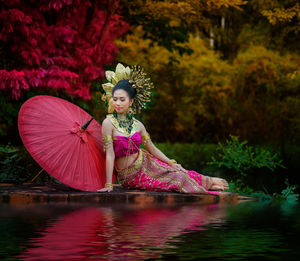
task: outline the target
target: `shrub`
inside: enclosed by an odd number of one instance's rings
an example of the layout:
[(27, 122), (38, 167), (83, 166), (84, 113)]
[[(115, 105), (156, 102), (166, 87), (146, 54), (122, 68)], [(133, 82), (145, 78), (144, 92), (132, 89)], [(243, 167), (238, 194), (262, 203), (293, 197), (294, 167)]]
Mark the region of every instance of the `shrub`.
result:
[(238, 173), (243, 176), (247, 176), (247, 170), (255, 167), (260, 168), (265, 167), (273, 171), (277, 167), (285, 167), (281, 164), (282, 160), (278, 159), (278, 155), (276, 153), (272, 155), (269, 151), (256, 147), (256, 148), (247, 145), (247, 141), (239, 142), (238, 137), (230, 135), (231, 140), (226, 140), (226, 145), (219, 144), (216, 150), (221, 151), (218, 155), (218, 160), (212, 155), (212, 161), (207, 164), (212, 165), (216, 165), (219, 167), (232, 168)]
[[(239, 180), (239, 183), (256, 187), (259, 186), (266, 190), (266, 189), (263, 183), (264, 178), (267, 178), (269, 182), (271, 180), (270, 171), (273, 172), (277, 167), (286, 168), (282, 165), (282, 161), (276, 153), (273, 154), (269, 151), (259, 147), (255, 147), (247, 145), (247, 141), (240, 142), (237, 136), (230, 135), (231, 140), (227, 140), (225, 145), (219, 143), (217, 149), (215, 150), (220, 152), (216, 156), (212, 156), (211, 160), (208, 164), (219, 168), (225, 170), (225, 172), (230, 173), (230, 177), (236, 179), (234, 180)], [(272, 179), (273, 181), (276, 179)]]
[[(19, 183), (28, 182), (42, 169), (34, 160), (25, 148), (24, 146), (20, 147), (14, 147), (9, 144), (5, 146), (0, 146), (0, 182), (11, 183)], [(42, 173), (36, 180), (37, 183), (42, 184), (49, 182), (54, 182), (54, 178), (46, 174), (46, 175)]]

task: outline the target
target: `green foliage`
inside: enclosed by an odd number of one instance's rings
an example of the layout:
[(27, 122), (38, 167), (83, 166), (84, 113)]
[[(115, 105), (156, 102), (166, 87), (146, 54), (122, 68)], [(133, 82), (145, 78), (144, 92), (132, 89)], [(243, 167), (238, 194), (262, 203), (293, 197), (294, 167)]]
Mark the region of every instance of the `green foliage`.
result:
[(9, 145), (8, 145), (4, 147), (0, 147), (0, 154), (1, 158), (0, 165), (0, 178), (1, 182), (10, 182), (19, 183), (23, 180), (20, 174), (24, 172), (24, 166), (21, 165), (22, 159), (19, 154), (19, 150), (16, 148)]
[(284, 167), (282, 164), (282, 160), (278, 159), (278, 155), (276, 153), (272, 155), (269, 151), (260, 148), (247, 145), (247, 141), (240, 142), (237, 136), (230, 135), (231, 140), (226, 140), (226, 144), (224, 145), (220, 143), (219, 144), (216, 150), (220, 151), (217, 158), (212, 155), (211, 162), (207, 163), (210, 165), (215, 165), (220, 168), (225, 167), (223, 168), (234, 169), (239, 175), (246, 176), (249, 169), (258, 168), (267, 168), (274, 172), (276, 167)]
[(274, 199), (272, 196), (261, 191), (256, 191), (258, 192), (254, 192), (249, 195), (250, 197), (257, 198), (259, 202), (267, 203), (271, 203)]
[(231, 192), (238, 193), (241, 195), (248, 196), (253, 198), (257, 198), (259, 202), (267, 203), (285, 201), (287, 205), (288, 204), (295, 204), (298, 200), (299, 196), (300, 195), (296, 193), (297, 186), (295, 185), (290, 185), (287, 178), (286, 180), (285, 178), (285, 183), (286, 187), (280, 192), (282, 193), (275, 193), (271, 194), (261, 191), (256, 191), (252, 188), (249, 186), (244, 184), (241, 180), (242, 179), (237, 179), (237, 180), (229, 182), (229, 187)]
[[(9, 183), (18, 183), (29, 182), (42, 168), (35, 162), (31, 156), (24, 147), (15, 147), (9, 144), (5, 146), (0, 146), (0, 182)], [(55, 182), (54, 178), (44, 173), (42, 173), (36, 180), (37, 183), (42, 184), (51, 182)]]
[(233, 193), (237, 193), (241, 195), (248, 196), (252, 195), (253, 192), (254, 194), (254, 189), (249, 186), (245, 185), (241, 180), (242, 179), (237, 179), (233, 181), (229, 181), (229, 191)]
[(285, 179), (285, 182), (286, 188), (281, 191), (281, 194), (274, 194), (274, 197), (278, 200), (296, 201), (298, 200), (299, 194), (295, 193), (297, 186), (295, 185), (290, 185), (288, 179)]
[(170, 158), (174, 159), (184, 167), (184, 168), (197, 171), (201, 173), (208, 171), (206, 163), (209, 161), (216, 148), (217, 144), (208, 144), (186, 143), (173, 143), (175, 144), (167, 143), (157, 143), (156, 146), (164, 153)]
[(9, 129), (13, 126), (16, 121), (15, 119), (17, 118), (18, 112), (20, 108), (20, 106), (19, 104), (17, 105), (8, 101), (7, 97), (4, 96), (6, 95), (1, 94), (0, 97), (0, 136), (7, 137), (8, 134), (9, 136)]

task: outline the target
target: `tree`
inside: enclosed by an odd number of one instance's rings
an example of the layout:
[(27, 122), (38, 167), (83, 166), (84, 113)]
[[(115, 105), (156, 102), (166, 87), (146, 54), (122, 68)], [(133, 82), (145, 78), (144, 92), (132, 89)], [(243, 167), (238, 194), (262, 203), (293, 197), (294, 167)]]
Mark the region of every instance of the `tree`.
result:
[(271, 29), (270, 31), (273, 37), (272, 37), (276, 42), (277, 49), (287, 50), (291, 52), (299, 52), (300, 30), (300, 6), (299, 1), (295, 0), (290, 0), (286, 1), (271, 1), (272, 5), (262, 8), (260, 12), (265, 17), (271, 25)]
[(300, 140), (299, 132), (300, 128), (299, 120), (300, 116), (300, 93), (299, 89), (300, 83), (299, 56), (291, 55), (281, 55), (273, 50), (269, 50), (262, 46), (252, 46), (245, 51), (239, 53), (238, 57), (234, 60), (234, 70), (232, 82), (233, 92), (230, 98), (231, 110), (227, 113), (233, 116), (233, 124), (235, 131), (231, 133), (238, 135), (244, 139), (248, 139), (257, 142), (275, 142), (283, 145), (289, 142), (297, 144)]
[(37, 87), (55, 89), (63, 89), (69, 94), (87, 99), (91, 99), (90, 88), (92, 81), (101, 80), (104, 75), (104, 66), (113, 62), (117, 53), (117, 49), (113, 42), (117, 38), (124, 34), (128, 29), (128, 24), (124, 22), (120, 13), (119, 1), (99, 0), (52, 0), (44, 1), (32, 0), (28, 1), (22, 0), (5, 1), (1, 0), (0, 5), (0, 90), (9, 92), (13, 99), (20, 99), (21, 91)]
[[(143, 39), (143, 31), (141, 26), (136, 28), (133, 34), (127, 34), (125, 39), (120, 39), (116, 41), (119, 51), (119, 60), (131, 64), (138, 64), (146, 68), (154, 82), (154, 102), (149, 110), (143, 115), (146, 125), (150, 127), (154, 140), (160, 141), (203, 142), (213, 142), (225, 140), (229, 134), (237, 135), (252, 142), (272, 142), (282, 144), (289, 142), (299, 142), (300, 138), (299, 133), (300, 128), (299, 121), (299, 99), (299, 56), (291, 55), (282, 55), (278, 52), (266, 48), (260, 45), (254, 45), (241, 50), (232, 62), (224, 61), (219, 54), (210, 48), (208, 42), (191, 34), (189, 40), (183, 47), (193, 50), (191, 54), (181, 54), (175, 51), (171, 52), (156, 43)], [(157, 114), (164, 119), (163, 129), (157, 122)]]
[(246, 5), (247, 1), (239, 0), (186, 0), (182, 1), (178, 0), (167, 0), (163, 1), (159, 0), (138, 0), (134, 1), (126, 0), (121, 0), (121, 3), (124, 8), (124, 16), (127, 22), (134, 26), (142, 26), (143, 32), (143, 38), (151, 40), (151, 44), (154, 42), (170, 51), (177, 51), (181, 54), (186, 53), (191, 53), (192, 50), (180, 44), (188, 42), (190, 33), (201, 32), (208, 34), (210, 29), (216, 24), (216, 19), (215, 15), (219, 15), (223, 11), (231, 8), (241, 10), (240, 6)]
[[(142, 39), (143, 31), (141, 26), (136, 28), (134, 34), (128, 34), (124, 40), (118, 39), (116, 43), (119, 49), (119, 60), (124, 61), (130, 64), (138, 64), (144, 67), (151, 76), (154, 83), (154, 102), (149, 110), (143, 116), (147, 126), (150, 126), (150, 131), (155, 141), (194, 141), (215, 140), (217, 133), (225, 137), (228, 132), (228, 119), (225, 114), (225, 109), (228, 96), (232, 91), (230, 83), (231, 81), (231, 66), (225, 62), (212, 50), (208, 46), (203, 40), (191, 35), (188, 42), (183, 47), (191, 49), (193, 53), (180, 55), (178, 51), (170, 52), (165, 48), (155, 43), (151, 46), (151, 41)], [(165, 123), (163, 129), (161, 125), (157, 124), (157, 115), (163, 118)]]

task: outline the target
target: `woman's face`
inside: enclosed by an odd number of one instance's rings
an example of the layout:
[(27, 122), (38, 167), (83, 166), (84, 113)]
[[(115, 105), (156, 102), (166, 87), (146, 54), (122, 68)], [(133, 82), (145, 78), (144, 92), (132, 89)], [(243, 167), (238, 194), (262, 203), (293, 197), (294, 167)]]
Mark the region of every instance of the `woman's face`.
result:
[(119, 89), (115, 91), (114, 90), (113, 99), (113, 105), (116, 111), (116, 112), (121, 114), (123, 113), (127, 113), (128, 110), (132, 102), (132, 101), (129, 97), (128, 93), (125, 90)]

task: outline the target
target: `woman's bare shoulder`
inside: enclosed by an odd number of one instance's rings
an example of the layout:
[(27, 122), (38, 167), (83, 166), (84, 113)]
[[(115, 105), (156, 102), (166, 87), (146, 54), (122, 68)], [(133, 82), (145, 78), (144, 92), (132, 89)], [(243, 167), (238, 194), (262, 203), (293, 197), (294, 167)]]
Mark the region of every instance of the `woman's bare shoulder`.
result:
[(140, 121), (136, 119), (135, 119), (138, 125), (138, 129), (141, 131), (145, 131), (146, 130), (144, 124)]
[(112, 123), (110, 119), (108, 118), (110, 117), (106, 117), (103, 121), (102, 123), (102, 127), (112, 127)]

